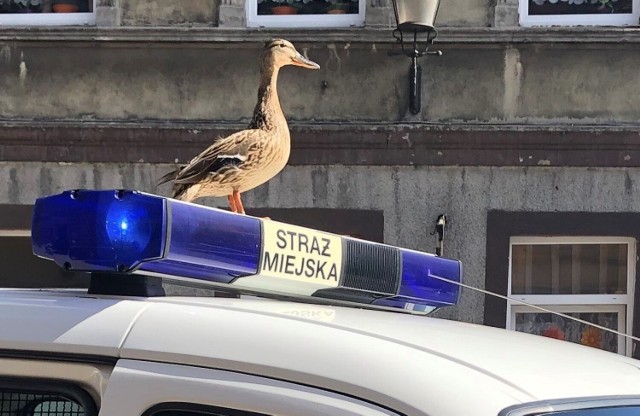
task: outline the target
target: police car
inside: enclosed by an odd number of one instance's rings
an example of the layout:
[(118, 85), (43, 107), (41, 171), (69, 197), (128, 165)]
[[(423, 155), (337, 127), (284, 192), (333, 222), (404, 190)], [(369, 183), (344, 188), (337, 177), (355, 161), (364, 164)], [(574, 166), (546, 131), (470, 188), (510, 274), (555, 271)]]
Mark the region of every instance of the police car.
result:
[[(560, 341), (502, 330), (426, 317), (431, 310), (457, 302), (462, 272), (459, 261), (237, 214), (132, 191), (70, 191), (36, 201), (32, 231), (33, 252), (67, 269), (91, 272), (90, 290), (0, 290), (0, 416), (83, 415), (216, 416), (425, 415), (524, 416), (528, 415), (621, 416), (640, 415), (640, 362), (626, 357)], [(163, 296), (163, 280), (266, 296), (241, 298)]]

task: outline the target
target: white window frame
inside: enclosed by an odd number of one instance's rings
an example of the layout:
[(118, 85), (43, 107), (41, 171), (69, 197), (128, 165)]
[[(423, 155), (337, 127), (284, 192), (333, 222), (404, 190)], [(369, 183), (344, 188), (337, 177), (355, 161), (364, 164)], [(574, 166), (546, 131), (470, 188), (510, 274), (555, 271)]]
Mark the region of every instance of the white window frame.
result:
[(0, 229), (0, 237), (31, 237), (31, 232), (30, 230), (20, 229)]
[(245, 5), (248, 27), (288, 28), (320, 28), (341, 27), (364, 26), (365, 18), (366, 0), (359, 0), (359, 14), (321, 14), (299, 15), (258, 15), (257, 0), (245, 0)]
[[(618, 313), (618, 329), (627, 334), (631, 334), (633, 326), (633, 314), (636, 270), (635, 266), (636, 254), (636, 240), (628, 237), (516, 237), (510, 237), (509, 251), (508, 294), (510, 298), (557, 312), (566, 313), (603, 312), (601, 313), (614, 312)], [(534, 295), (512, 294), (512, 250), (514, 245), (550, 245), (553, 244), (627, 244), (627, 294), (604, 294), (582, 295), (553, 294), (549, 295)], [(524, 305), (515, 301), (507, 301), (506, 329), (515, 330), (515, 313), (541, 312), (540, 310)], [(618, 354), (630, 356), (632, 351), (631, 339), (618, 336)]]
[(63, 13), (22, 13), (0, 14), (0, 27), (13, 26), (63, 26), (67, 25), (71, 26), (82, 25), (96, 25), (96, 0), (93, 0), (93, 12)]
[(519, 14), (520, 25), (525, 27), (542, 26), (637, 26), (640, 18), (640, 0), (633, 0), (632, 5), (633, 14), (594, 14), (582, 15), (578, 14), (572, 15), (529, 15), (529, 0), (519, 0)]

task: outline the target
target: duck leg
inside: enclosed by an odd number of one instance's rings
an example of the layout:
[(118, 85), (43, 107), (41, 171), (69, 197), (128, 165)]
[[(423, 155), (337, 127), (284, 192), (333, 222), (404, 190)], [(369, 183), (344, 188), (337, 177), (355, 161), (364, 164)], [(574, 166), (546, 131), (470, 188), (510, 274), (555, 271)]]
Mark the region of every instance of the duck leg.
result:
[(235, 200), (233, 196), (232, 195), (228, 195), (228, 201), (230, 208), (231, 212), (232, 212), (236, 213), (237, 211)]
[(244, 215), (246, 214), (242, 203), (240, 193), (236, 190), (234, 190), (233, 195), (233, 197), (237, 211), (236, 212)]

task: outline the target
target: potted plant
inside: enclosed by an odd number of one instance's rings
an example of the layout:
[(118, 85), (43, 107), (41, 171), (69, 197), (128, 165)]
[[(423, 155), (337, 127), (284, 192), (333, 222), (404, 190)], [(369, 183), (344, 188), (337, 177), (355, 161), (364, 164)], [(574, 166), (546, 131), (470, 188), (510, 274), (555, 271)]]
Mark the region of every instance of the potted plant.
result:
[(0, 13), (36, 13), (41, 12), (42, 4), (42, 0), (0, 0)]
[(327, 7), (326, 13), (331, 14), (345, 14), (350, 12), (351, 6), (352, 1), (348, 0), (326, 0), (329, 4), (328, 9)]
[(59, 13), (72, 13), (80, 11), (80, 2), (77, 0), (52, 0), (52, 8), (54, 12)]
[(530, 13), (535, 14), (582, 14), (605, 13), (631, 13), (632, 0), (530, 0)]
[(302, 4), (301, 0), (273, 0), (275, 4), (271, 9), (271, 13), (275, 15), (290, 15), (297, 14), (298, 10), (301, 8)]

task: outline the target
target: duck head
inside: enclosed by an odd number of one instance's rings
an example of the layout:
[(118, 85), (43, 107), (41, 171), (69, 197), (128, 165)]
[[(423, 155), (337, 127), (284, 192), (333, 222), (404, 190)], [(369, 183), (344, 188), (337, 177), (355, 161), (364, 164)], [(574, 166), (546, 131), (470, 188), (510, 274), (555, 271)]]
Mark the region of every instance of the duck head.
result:
[(292, 43), (283, 39), (274, 39), (265, 43), (264, 49), (262, 57), (263, 66), (278, 68), (288, 65), (293, 65), (311, 69), (317, 69), (321, 68), (318, 64), (306, 58), (296, 50)]

